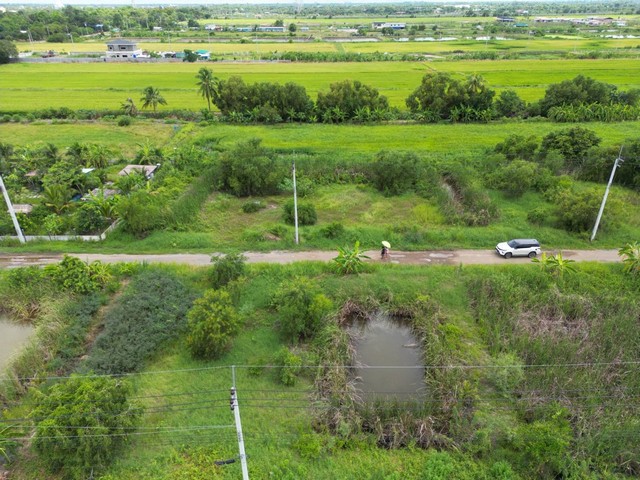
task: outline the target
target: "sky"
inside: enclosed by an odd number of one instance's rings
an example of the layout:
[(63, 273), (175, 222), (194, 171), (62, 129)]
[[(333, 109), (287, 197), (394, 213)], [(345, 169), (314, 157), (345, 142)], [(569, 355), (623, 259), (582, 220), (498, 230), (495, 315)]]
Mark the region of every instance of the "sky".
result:
[[(51, 6), (55, 5), (60, 6), (70, 5), (77, 6), (99, 6), (122, 5), (131, 5), (132, 1), (136, 6), (171, 5), (203, 5), (245, 4), (295, 4), (299, 3), (318, 4), (334, 3), (339, 4), (395, 3), (409, 3), (413, 0), (318, 0), (309, 1), (301, 0), (254, 0), (250, 1), (246, 0), (173, 0), (162, 1), (154, 0), (95, 0), (91, 2), (88, 0), (53, 0), (49, 1), (37, 0), (0, 0), (0, 6), (6, 6), (11, 5), (12, 9), (20, 5), (47, 5)], [(423, 3), (438, 4), (466, 4), (483, 1), (487, 4), (493, 0), (429, 0)], [(519, 0), (522, 1), (534, 1), (532, 0)], [(499, 3), (499, 0), (495, 0), (495, 3)]]

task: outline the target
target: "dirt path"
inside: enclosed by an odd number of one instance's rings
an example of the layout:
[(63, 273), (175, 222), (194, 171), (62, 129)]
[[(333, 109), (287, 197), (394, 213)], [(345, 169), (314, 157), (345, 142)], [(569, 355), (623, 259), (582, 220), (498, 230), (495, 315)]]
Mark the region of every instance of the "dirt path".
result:
[[(462, 264), (502, 264), (525, 263), (530, 262), (528, 258), (514, 258), (507, 260), (499, 256), (492, 250), (455, 250), (451, 251), (440, 250), (436, 251), (420, 251), (414, 252), (392, 251), (390, 257), (390, 262), (400, 264), (416, 264), (420, 265), (439, 264), (453, 265)], [(210, 265), (211, 254), (88, 254), (84, 253), (76, 254), (70, 254), (88, 262), (99, 260), (105, 263), (128, 262), (173, 263), (200, 266)], [(247, 263), (276, 263), (283, 264), (301, 261), (329, 261), (336, 256), (336, 251), (305, 251), (301, 252), (279, 251), (269, 252), (246, 252)], [(37, 265), (41, 266), (47, 264), (56, 263), (62, 259), (63, 254), (0, 254), (0, 268), (12, 268), (22, 266)], [(562, 254), (566, 258), (579, 261), (618, 262), (620, 259), (616, 250), (563, 250)], [(376, 250), (364, 252), (372, 258), (367, 261), (380, 262), (380, 252)], [(556, 251), (548, 251), (549, 255)]]

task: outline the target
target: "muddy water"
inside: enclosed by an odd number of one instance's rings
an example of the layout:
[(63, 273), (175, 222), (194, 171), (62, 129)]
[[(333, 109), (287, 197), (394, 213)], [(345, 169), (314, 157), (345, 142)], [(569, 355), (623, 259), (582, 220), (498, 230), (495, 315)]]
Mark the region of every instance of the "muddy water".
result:
[(27, 342), (34, 329), (31, 325), (19, 324), (10, 321), (7, 317), (0, 315), (0, 369), (4, 368), (8, 363), (9, 359), (19, 351)]
[(400, 399), (416, 398), (425, 395), (423, 360), (422, 362), (422, 352), (418, 345), (418, 341), (412, 334), (409, 326), (391, 318), (386, 314), (380, 313), (366, 322), (354, 322), (349, 329), (350, 333), (356, 338), (355, 346), (356, 354), (355, 358), (357, 367), (355, 372), (357, 388), (362, 391), (364, 398), (387, 398), (394, 397)]

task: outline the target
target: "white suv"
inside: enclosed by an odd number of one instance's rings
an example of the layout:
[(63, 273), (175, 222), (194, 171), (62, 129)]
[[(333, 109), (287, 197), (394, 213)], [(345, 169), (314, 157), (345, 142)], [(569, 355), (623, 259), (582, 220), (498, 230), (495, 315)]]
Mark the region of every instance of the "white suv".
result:
[(527, 256), (532, 259), (541, 253), (540, 243), (534, 239), (514, 239), (507, 242), (499, 243), (496, 247), (496, 252), (505, 258), (510, 258), (513, 256)]

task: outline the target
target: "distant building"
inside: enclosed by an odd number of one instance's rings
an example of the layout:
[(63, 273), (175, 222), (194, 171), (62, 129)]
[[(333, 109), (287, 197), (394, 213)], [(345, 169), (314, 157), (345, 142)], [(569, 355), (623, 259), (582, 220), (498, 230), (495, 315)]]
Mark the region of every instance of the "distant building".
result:
[(204, 50), (200, 49), (202, 50), (196, 50), (195, 52), (198, 56), (199, 59), (204, 60), (209, 60), (210, 58), (210, 53), (208, 50)]
[(136, 43), (128, 40), (122, 39), (117, 39), (107, 42), (106, 58), (136, 58), (142, 55), (142, 50), (138, 48)]
[(406, 28), (406, 23), (386, 22), (373, 22), (372, 24), (372, 28), (377, 30), (381, 30), (384, 28), (390, 28), (396, 30), (401, 30)]
[(259, 26), (258, 28), (257, 26), (257, 31), (264, 32), (273, 32), (284, 33), (285, 31), (285, 27), (283, 26)]

